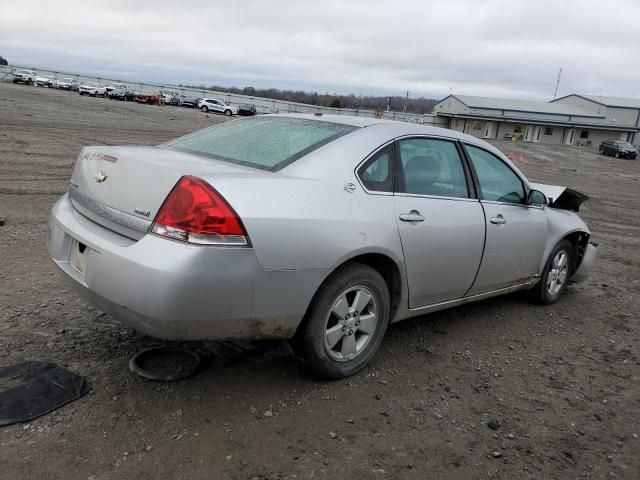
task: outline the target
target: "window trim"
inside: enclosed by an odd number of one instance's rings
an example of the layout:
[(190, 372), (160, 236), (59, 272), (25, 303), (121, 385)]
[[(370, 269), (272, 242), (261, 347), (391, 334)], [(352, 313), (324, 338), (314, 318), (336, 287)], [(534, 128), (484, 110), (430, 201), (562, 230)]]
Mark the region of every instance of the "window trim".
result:
[[(407, 196), (419, 198), (426, 198), (443, 199), (457, 201), (471, 201), (476, 202), (481, 200), (474, 175), (475, 171), (471, 167), (471, 165), (462, 141), (458, 138), (429, 134), (406, 134), (388, 140), (376, 148), (355, 166), (353, 172), (359, 184), (365, 193), (369, 195), (402, 196)], [(456, 197), (450, 197), (405, 193), (396, 191), (398, 174), (399, 150), (396, 143), (406, 139), (414, 139), (416, 138), (447, 141), (455, 143), (463, 168), (467, 184), (468, 194), (468, 198)], [(382, 150), (392, 144), (394, 152), (392, 165), (393, 171), (393, 192), (373, 191), (366, 188), (358, 172), (361, 167), (369, 161)]]
[[(372, 194), (393, 195), (395, 190), (396, 174), (395, 155), (395, 142), (392, 140), (377, 149), (366, 157), (364, 161), (360, 162), (356, 167), (354, 172), (358, 181), (365, 192)], [(391, 170), (391, 191), (373, 190), (369, 190), (366, 186), (364, 181), (361, 176), (361, 171), (367, 168), (375, 159), (378, 155), (386, 149), (390, 150), (389, 160), (390, 160), (389, 166)]]
[[(543, 208), (539, 206), (529, 205), (526, 202), (531, 188), (526, 178), (516, 170), (507, 162), (498, 155), (483, 147), (470, 142), (461, 141), (470, 168), (478, 197), (479, 200), (484, 203), (515, 206), (529, 208)], [(471, 156), (467, 149), (467, 146), (476, 148), (492, 155), (502, 162), (505, 166), (511, 170), (522, 183), (525, 196), (525, 203), (519, 203), (505, 202), (494, 200), (487, 200), (483, 198), (479, 177), (471, 159)]]
[[(408, 196), (420, 198), (429, 198), (455, 200), (469, 200), (476, 201), (479, 199), (465, 155), (458, 139), (431, 135), (406, 135), (395, 139), (394, 180), (393, 184), (394, 188), (394, 195), (401, 196)], [(401, 161), (399, 142), (413, 139), (420, 139), (446, 141), (453, 143), (459, 156), (467, 187), (467, 197), (458, 197), (418, 194), (398, 191), (397, 186), (404, 183), (404, 173), (402, 168)]]

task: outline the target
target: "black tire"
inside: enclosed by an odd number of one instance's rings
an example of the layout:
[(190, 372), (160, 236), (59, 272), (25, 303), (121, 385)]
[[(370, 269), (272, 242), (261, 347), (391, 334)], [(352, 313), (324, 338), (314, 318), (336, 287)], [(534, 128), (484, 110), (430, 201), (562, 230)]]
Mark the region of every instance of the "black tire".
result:
[(602, 156), (604, 153), (604, 148), (602, 147), (599, 148), (599, 152)]
[(620, 158), (621, 154), (620, 156), (620, 152), (615, 152), (615, 158)]
[(204, 105), (200, 108), (202, 112), (207, 113), (209, 109), (208, 108), (206, 105)]
[[(291, 343), (296, 354), (305, 360), (315, 373), (325, 378), (335, 379), (349, 376), (363, 368), (371, 359), (379, 348), (386, 331), (389, 320), (390, 300), (388, 288), (382, 276), (371, 267), (356, 262), (340, 268), (328, 277), (316, 293), (301, 325)], [(364, 338), (363, 348), (350, 359), (338, 360), (330, 355), (325, 344), (325, 332), (330, 321), (335, 318), (331, 314), (335, 302), (350, 288), (364, 288), (370, 292), (373, 300), (369, 305), (373, 305), (377, 321), (372, 333)], [(353, 335), (352, 343), (363, 340), (363, 333), (357, 326), (346, 327), (342, 326), (343, 336), (335, 345), (342, 344), (347, 335)], [(352, 314), (350, 322), (361, 317)], [(366, 309), (372, 308), (366, 305)], [(336, 322), (333, 326), (339, 326)], [(356, 325), (360, 325), (359, 320)]]
[[(574, 266), (575, 256), (572, 244), (568, 240), (563, 239), (554, 247), (549, 256), (546, 263), (540, 280), (536, 286), (531, 291), (533, 298), (536, 302), (546, 305), (552, 304), (559, 300), (566, 290), (569, 281), (574, 271)], [(567, 259), (566, 274), (564, 281), (558, 290), (554, 292), (550, 292), (549, 287), (549, 283), (551, 280), (554, 259), (562, 250), (565, 254)]]
[(224, 111), (225, 116), (230, 116), (232, 115), (232, 111), (228, 109)]

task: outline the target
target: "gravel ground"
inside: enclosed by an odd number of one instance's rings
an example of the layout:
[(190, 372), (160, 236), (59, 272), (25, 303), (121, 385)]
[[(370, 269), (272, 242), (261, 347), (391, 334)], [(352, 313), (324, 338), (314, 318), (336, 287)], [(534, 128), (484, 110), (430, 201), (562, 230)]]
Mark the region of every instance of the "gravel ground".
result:
[(247, 479), (496, 478), (505, 479), (640, 478), (640, 370), (638, 358), (640, 298), (640, 162), (613, 159), (584, 148), (500, 143), (498, 147), (525, 155), (524, 172), (535, 181), (568, 185), (591, 196), (581, 212), (599, 243), (599, 262), (589, 282), (571, 286), (561, 302), (549, 307), (533, 306), (523, 294), (505, 296), (392, 325), (380, 351), (370, 366), (350, 379), (328, 382), (316, 380), (279, 343), (224, 368), (209, 368), (191, 379), (174, 383), (153, 383), (129, 373), (129, 356), (155, 341), (126, 328), (79, 300), (56, 273), (45, 249), (47, 215), (53, 203), (64, 192), (80, 147), (92, 144), (155, 144), (225, 119), (186, 109), (131, 104), (32, 87), (0, 83), (0, 216), (7, 219), (0, 232), (0, 366), (26, 360), (51, 360), (87, 377), (93, 386), (91, 394), (33, 422), (0, 428), (0, 478), (35, 479)]

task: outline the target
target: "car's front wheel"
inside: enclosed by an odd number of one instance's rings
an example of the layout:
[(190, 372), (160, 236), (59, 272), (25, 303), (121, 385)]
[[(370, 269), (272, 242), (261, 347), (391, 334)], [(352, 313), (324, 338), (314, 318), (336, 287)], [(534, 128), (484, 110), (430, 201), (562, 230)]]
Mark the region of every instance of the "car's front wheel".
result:
[(567, 240), (563, 238), (552, 250), (546, 263), (540, 281), (532, 291), (535, 300), (545, 305), (555, 303), (562, 295), (565, 291), (574, 269), (574, 250), (572, 244)]
[(228, 109), (227, 108), (224, 112), (225, 116), (230, 116), (232, 115), (232, 111)]
[(621, 155), (620, 152), (615, 152), (615, 158), (620, 158)]
[(353, 374), (365, 366), (372, 358), (380, 346), (389, 321), (390, 299), (388, 288), (382, 276), (375, 270), (363, 264), (354, 263), (340, 268), (326, 280), (314, 297), (302, 325), (292, 342), (295, 352), (305, 359), (315, 372), (326, 378), (342, 378)]

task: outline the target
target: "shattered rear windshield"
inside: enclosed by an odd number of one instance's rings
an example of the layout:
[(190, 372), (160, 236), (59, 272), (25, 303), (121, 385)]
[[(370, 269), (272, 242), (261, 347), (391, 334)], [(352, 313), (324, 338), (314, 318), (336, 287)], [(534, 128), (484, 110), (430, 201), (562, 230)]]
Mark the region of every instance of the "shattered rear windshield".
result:
[(226, 122), (204, 129), (166, 143), (162, 147), (265, 170), (276, 171), (281, 169), (314, 150), (357, 129), (358, 127), (330, 122), (307, 119), (265, 116)]

